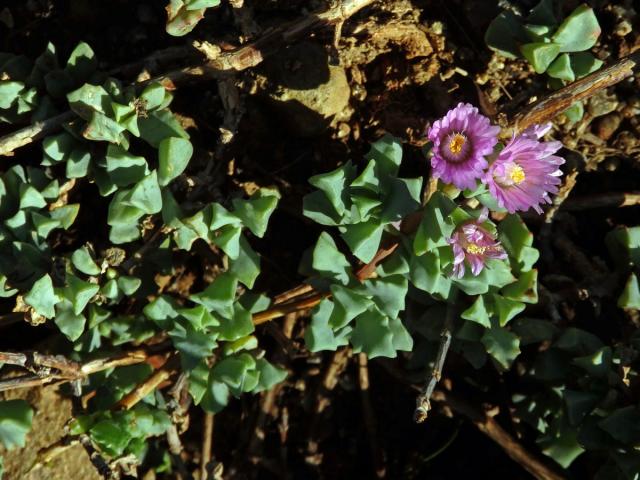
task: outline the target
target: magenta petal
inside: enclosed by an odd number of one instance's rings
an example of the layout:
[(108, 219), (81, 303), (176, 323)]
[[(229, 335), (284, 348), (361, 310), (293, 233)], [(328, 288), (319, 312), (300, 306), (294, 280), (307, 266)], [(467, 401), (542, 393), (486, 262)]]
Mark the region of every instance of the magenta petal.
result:
[(490, 193), (496, 200), (499, 206), (512, 213), (519, 211), (526, 211), (532, 208), (538, 213), (542, 213), (541, 204), (550, 203), (549, 194), (556, 194), (562, 173), (558, 166), (564, 163), (564, 159), (554, 155), (562, 146), (560, 142), (542, 142), (536, 139), (548, 130), (548, 126), (536, 128), (532, 127), (519, 136), (513, 138), (498, 155), (481, 179), (487, 185)]
[(497, 136), (500, 130), (498, 126), (492, 126), (488, 118), (480, 114), (476, 108), (469, 104), (459, 103), (455, 108), (451, 110), (442, 118), (433, 123), (428, 132), (428, 137), (433, 143), (431, 163), (433, 176), (462, 189), (472, 189), (476, 187), (477, 181), (482, 175), (488, 164), (485, 156), (491, 154), (497, 142)]
[(472, 275), (478, 276), (483, 269), (488, 259), (503, 259), (507, 258), (506, 253), (500, 244), (491, 233), (484, 229), (481, 224), (487, 219), (484, 210), (478, 220), (468, 222), (460, 226), (447, 241), (452, 247), (454, 256), (453, 269), (453, 275), (459, 278), (465, 275), (465, 262), (469, 264)]

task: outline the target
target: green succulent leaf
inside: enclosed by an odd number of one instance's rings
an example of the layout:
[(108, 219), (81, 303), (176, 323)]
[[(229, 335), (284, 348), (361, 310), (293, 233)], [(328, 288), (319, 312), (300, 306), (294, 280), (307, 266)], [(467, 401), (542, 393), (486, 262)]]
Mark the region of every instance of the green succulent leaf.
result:
[(493, 50), (508, 58), (518, 58), (520, 54), (519, 46), (521, 42), (526, 42), (528, 39), (526, 30), (522, 26), (521, 19), (510, 11), (504, 11), (497, 16), (490, 24), (485, 34), (485, 43)]
[(351, 183), (355, 176), (355, 169), (350, 161), (346, 164), (330, 172), (313, 176), (309, 179), (309, 183), (314, 186), (324, 194), (335, 211), (340, 216), (344, 215), (345, 211), (350, 208), (347, 192), (347, 184)]
[(534, 68), (537, 74), (544, 73), (557, 56), (560, 51), (560, 45), (556, 43), (536, 42), (521, 45), (520, 50), (522, 54)]
[(517, 336), (511, 332), (503, 328), (491, 328), (485, 330), (481, 340), (487, 351), (503, 368), (508, 369), (520, 353), (519, 340)]
[(393, 333), (389, 326), (389, 318), (375, 308), (367, 311), (358, 316), (355, 320), (355, 326), (351, 338), (351, 343), (355, 352), (365, 352), (369, 358), (373, 358), (381, 356), (386, 357), (395, 358), (397, 354), (393, 344)]
[(328, 323), (336, 305), (329, 299), (323, 299), (318, 306), (315, 307), (312, 313), (311, 322), (309, 326), (305, 331), (304, 337), (306, 346), (311, 352), (326, 351), (326, 350), (335, 351), (339, 346), (343, 345), (336, 336), (333, 329)]
[(623, 308), (627, 308), (640, 309), (640, 287), (637, 275), (631, 273), (626, 283), (623, 291), (619, 298), (617, 303), (619, 307)]
[(174, 179), (180, 175), (186, 168), (193, 153), (193, 147), (188, 139), (177, 137), (169, 137), (161, 141), (158, 148), (159, 152), (158, 183), (162, 186), (166, 186)]
[(111, 456), (116, 457), (121, 456), (133, 437), (126, 425), (122, 422), (116, 422), (110, 419), (106, 419), (95, 424), (89, 431), (91, 438), (102, 451)]
[(141, 138), (142, 138), (155, 148), (159, 148), (160, 143), (165, 139), (169, 137), (176, 137), (188, 139), (189, 136), (172, 112), (167, 109), (151, 111), (147, 116), (138, 118), (138, 124)]
[(280, 198), (279, 193), (275, 190), (265, 189), (261, 189), (248, 200), (234, 200), (234, 214), (241, 219), (243, 224), (257, 237), (262, 238), (266, 232), (269, 219), (276, 207)]
[(326, 277), (333, 278), (344, 284), (348, 283), (349, 277), (350, 264), (345, 257), (337, 248), (335, 242), (327, 232), (322, 232), (313, 251), (313, 256), (312, 265), (315, 271)]
[(162, 208), (162, 198), (156, 170), (152, 172), (136, 184), (130, 192), (126, 199), (126, 203), (132, 207), (134, 207), (147, 214), (151, 214), (160, 212)]
[(547, 74), (551, 77), (570, 82), (574, 81), (576, 77), (574, 72), (572, 68), (572, 63), (571, 58), (568, 53), (563, 53), (556, 58), (547, 69)]
[(16, 447), (24, 447), (26, 442), (26, 437), (32, 425), (33, 414), (33, 410), (25, 400), (10, 400), (0, 401), (0, 441), (6, 449), (12, 449)]
[(253, 393), (257, 393), (268, 390), (269, 390), (286, 379), (287, 374), (286, 370), (276, 367), (264, 359), (256, 359), (256, 370), (259, 374), (259, 381), (257, 385), (253, 390)]
[(387, 175), (393, 177), (397, 176), (402, 159), (402, 146), (399, 139), (387, 134), (372, 144), (371, 148), (366, 157), (366, 158), (375, 160), (378, 176)]
[(73, 305), (71, 301), (66, 300), (59, 303), (56, 308), (57, 312), (55, 319), (55, 324), (60, 330), (69, 340), (74, 341), (78, 339), (82, 334), (84, 330), (86, 322), (86, 317), (80, 313), (76, 313)]
[(492, 297), (494, 298), (495, 310), (498, 316), (500, 326), (503, 327), (518, 314), (522, 312), (525, 307), (524, 303), (506, 298), (496, 294)]
[(55, 315), (55, 306), (60, 300), (54, 289), (51, 277), (47, 273), (43, 277), (36, 281), (31, 289), (24, 297), (25, 302), (32, 307), (33, 307), (36, 312), (46, 318), (53, 318)]
[(64, 229), (66, 230), (73, 225), (80, 210), (80, 204), (76, 203), (70, 203), (69, 205), (65, 205), (61, 207), (55, 208), (49, 212), (49, 216), (54, 220), (57, 220)]
[(570, 107), (563, 112), (569, 121), (573, 123), (577, 122), (581, 120), (584, 114), (584, 106), (583, 102), (574, 102)]
[(378, 250), (384, 229), (384, 226), (373, 221), (344, 226), (342, 236), (355, 256), (364, 263), (370, 262), (373, 258)]
[(532, 269), (521, 274), (516, 282), (510, 284), (502, 288), (502, 293), (505, 298), (533, 304), (538, 303), (537, 282), (538, 273), (536, 269)]
[(589, 52), (578, 52), (570, 55), (571, 68), (575, 74), (575, 78), (581, 78), (600, 69), (604, 62), (601, 60), (596, 58)]
[(78, 315), (82, 312), (89, 302), (99, 290), (101, 288), (97, 284), (84, 281), (73, 275), (69, 274), (67, 276), (67, 285), (64, 290), (63, 296), (71, 302), (73, 306), (73, 310), (76, 315)]
[(461, 314), (461, 318), (475, 322), (487, 328), (491, 328), (490, 316), (490, 312), (487, 308), (487, 306), (485, 303), (485, 297), (482, 295), (478, 295), (476, 299), (472, 305), (466, 310)]
[(203, 305), (208, 309), (216, 312), (225, 317), (230, 317), (233, 312), (233, 304), (236, 293), (238, 281), (236, 277), (228, 273), (223, 273), (216, 278), (204, 291), (197, 294), (191, 295), (190, 299), (196, 303)]
[(6, 80), (2, 80), (0, 83), (0, 109), (6, 109), (10, 108), (13, 103), (17, 100), (20, 94), (24, 90), (25, 86), (24, 83), (15, 81)]
[(231, 261), (228, 272), (233, 275), (248, 288), (253, 288), (255, 282), (260, 272), (260, 257), (251, 247), (246, 239), (242, 236), (240, 236), (239, 243), (239, 252), (237, 258)]
[(552, 38), (552, 42), (559, 45), (561, 52), (578, 52), (590, 49), (595, 45), (601, 32), (601, 29), (592, 8), (586, 4), (582, 4), (575, 9), (569, 16), (565, 18)]
[(125, 187), (137, 183), (141, 181), (150, 174), (147, 162), (144, 157), (134, 156), (118, 145), (108, 145), (105, 160), (105, 170), (112, 184), (118, 187)]

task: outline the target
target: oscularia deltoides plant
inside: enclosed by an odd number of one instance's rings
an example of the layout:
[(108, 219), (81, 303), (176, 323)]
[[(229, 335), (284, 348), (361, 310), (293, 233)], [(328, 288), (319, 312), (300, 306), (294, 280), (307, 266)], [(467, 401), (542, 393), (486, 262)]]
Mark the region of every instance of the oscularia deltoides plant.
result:
[[(433, 176), (460, 189), (476, 190), (480, 179), (480, 188), (487, 188), (497, 207), (512, 213), (532, 209), (542, 214), (541, 203), (551, 203), (550, 194), (556, 194), (562, 173), (559, 167), (565, 160), (555, 154), (563, 145), (557, 141), (546, 142), (540, 140), (551, 128), (550, 124), (532, 126), (519, 135), (515, 135), (505, 146), (498, 142), (499, 127), (491, 125), (489, 119), (479, 113), (478, 109), (469, 104), (460, 103), (442, 118), (434, 122), (427, 132), (427, 136), (433, 143), (431, 162)], [(471, 220), (460, 226), (448, 240), (454, 250), (453, 274), (459, 278), (465, 275), (465, 259), (471, 268), (472, 274), (477, 276), (482, 270), (487, 259), (505, 259), (506, 255), (500, 244), (491, 233), (483, 228), (482, 224), (487, 220), (488, 210), (484, 209), (478, 220)]]

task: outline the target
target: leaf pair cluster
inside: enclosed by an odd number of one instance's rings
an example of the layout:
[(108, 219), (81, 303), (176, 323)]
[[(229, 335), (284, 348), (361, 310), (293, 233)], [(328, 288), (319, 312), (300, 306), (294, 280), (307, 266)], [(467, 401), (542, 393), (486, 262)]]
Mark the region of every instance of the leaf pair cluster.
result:
[(628, 228), (626, 227), (618, 228), (609, 233), (605, 239), (609, 250), (611, 254), (614, 258), (619, 269), (628, 274), (627, 280), (624, 288), (618, 300), (618, 306), (627, 309), (640, 309), (640, 289), (638, 277), (638, 270), (640, 267), (640, 226)]
[(166, 26), (166, 32), (173, 36), (183, 36), (192, 31), (200, 20), (203, 18), (207, 9), (220, 5), (220, 0), (170, 0), (169, 4), (166, 8), (168, 16)]
[(52, 178), (39, 168), (25, 168), (18, 165), (8, 169), (0, 177), (0, 244), (2, 251), (0, 258), (0, 296), (7, 297), (15, 295), (19, 289), (27, 287), (48, 270), (52, 258), (47, 239), (53, 230), (60, 228), (67, 229), (73, 224), (79, 209), (79, 204), (56, 205), (61, 189), (58, 180)]
[(24, 56), (7, 53), (0, 53), (0, 109), (0, 122), (16, 123), (26, 119), (31, 113), (29, 120), (33, 122), (47, 119), (57, 113), (57, 102), (63, 99), (66, 93), (100, 76), (97, 72), (97, 61), (91, 47), (82, 41), (73, 50), (64, 66), (60, 65), (54, 45), (49, 44), (43, 54), (34, 61)]
[[(230, 395), (238, 396), (245, 392), (260, 392), (283, 380), (286, 372), (249, 352), (255, 352), (258, 346), (257, 338), (253, 334), (252, 312), (266, 308), (269, 304), (267, 298), (248, 296), (237, 299), (238, 279), (230, 271), (219, 276), (203, 291), (190, 296), (189, 301), (193, 306), (181, 306), (168, 296), (160, 296), (144, 308), (144, 315), (156, 324), (159, 329), (167, 333), (180, 355), (183, 369), (189, 373), (191, 394), (195, 402), (207, 410), (217, 412), (227, 405)], [(210, 362), (215, 350), (215, 364), (211, 367)]]
[[(530, 12), (527, 17), (521, 17), (509, 11), (504, 11), (492, 21), (485, 34), (485, 41), (490, 48), (509, 58), (525, 57), (538, 74), (547, 73), (552, 88), (559, 88), (566, 82), (572, 82), (599, 69), (603, 62), (587, 51), (595, 45), (601, 32), (601, 28), (592, 9), (586, 3), (579, 6), (560, 23), (552, 0), (542, 0)], [(583, 113), (582, 103), (576, 103), (564, 113), (573, 121), (580, 119)]]
[(535, 384), (535, 391), (514, 395), (514, 401), (518, 416), (538, 431), (538, 442), (544, 452), (565, 468), (586, 450), (599, 452), (604, 457), (601, 468), (595, 478), (634, 479), (640, 469), (640, 456), (635, 448), (640, 440), (640, 431), (637, 427), (640, 416), (638, 406), (628, 402), (628, 382), (637, 375), (638, 359), (640, 345), (638, 335), (634, 334), (628, 341), (613, 348), (605, 344), (596, 336), (584, 330), (572, 327), (562, 330), (546, 320), (520, 318), (514, 324), (514, 329), (520, 337), (523, 345), (545, 342), (550, 346), (539, 353), (527, 375)]

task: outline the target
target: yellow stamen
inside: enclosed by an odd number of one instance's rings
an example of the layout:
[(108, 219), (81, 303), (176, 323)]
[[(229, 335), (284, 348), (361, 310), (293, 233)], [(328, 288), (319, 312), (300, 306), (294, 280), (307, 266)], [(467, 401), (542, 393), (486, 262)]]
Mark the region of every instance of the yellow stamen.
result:
[(487, 249), (487, 247), (482, 247), (472, 243), (471, 243), (466, 246), (466, 251), (471, 254), (476, 255), (480, 255), (484, 253)]
[(525, 180), (526, 176), (524, 170), (518, 165), (514, 165), (510, 170), (508, 174), (510, 179), (517, 185), (521, 183)]
[(466, 141), (466, 137), (460, 133), (456, 133), (451, 139), (449, 144), (449, 148), (452, 154), (456, 154), (460, 153)]

